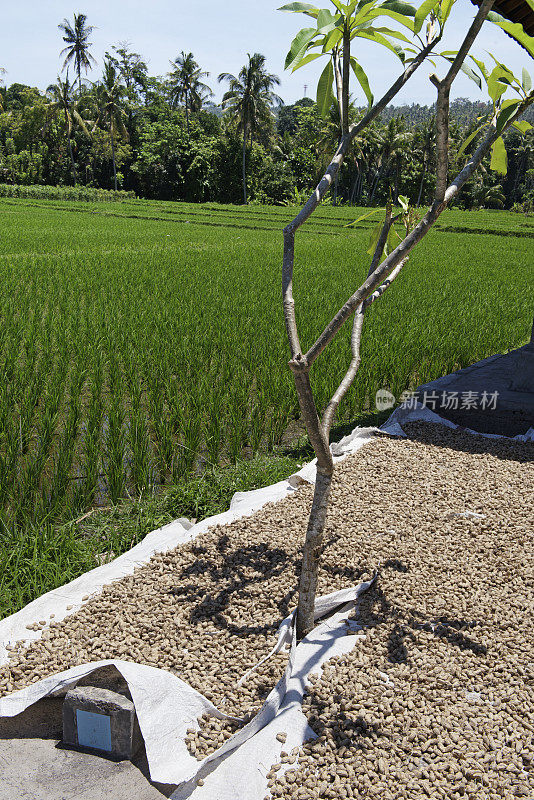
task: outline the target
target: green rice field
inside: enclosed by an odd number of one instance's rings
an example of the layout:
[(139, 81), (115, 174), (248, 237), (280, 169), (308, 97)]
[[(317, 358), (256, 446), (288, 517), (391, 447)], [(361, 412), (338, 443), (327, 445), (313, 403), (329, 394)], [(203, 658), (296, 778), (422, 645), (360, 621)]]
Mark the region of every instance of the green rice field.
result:
[[(0, 244), (0, 514), (6, 525), (64, 521), (96, 505), (109, 505), (211, 467), (274, 449), (300, 431), (296, 398), (287, 366), (288, 356), (280, 299), (282, 228), (295, 210), (279, 207), (241, 207), (138, 201), (90, 203), (0, 198), (1, 231)], [(395, 394), (497, 352), (521, 345), (528, 339), (534, 305), (534, 221), (522, 215), (494, 211), (464, 212), (446, 211), (438, 225), (413, 254), (402, 277), (369, 314), (364, 335), (362, 368), (341, 412), (340, 421), (349, 421), (364, 409), (373, 408), (375, 391), (385, 386)], [(367, 273), (366, 247), (373, 218), (351, 229), (343, 227), (363, 211), (325, 206), (307, 223), (297, 241), (295, 290), (303, 343), (308, 345)], [(326, 402), (348, 361), (348, 328), (317, 363), (312, 381), (321, 405)]]

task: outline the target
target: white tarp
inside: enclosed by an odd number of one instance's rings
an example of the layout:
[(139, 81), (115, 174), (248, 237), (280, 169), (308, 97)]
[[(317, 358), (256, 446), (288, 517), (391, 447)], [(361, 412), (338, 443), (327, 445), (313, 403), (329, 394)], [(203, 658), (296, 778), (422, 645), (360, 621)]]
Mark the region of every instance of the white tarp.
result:
[[(287, 672), (270, 694), (258, 715), (209, 758), (200, 763), (189, 754), (184, 741), (187, 728), (198, 727), (197, 717), (206, 712), (225, 718), (208, 700), (174, 675), (151, 667), (120, 661), (97, 662), (76, 667), (0, 699), (0, 716), (13, 716), (45, 696), (64, 691), (100, 666), (113, 664), (128, 682), (144, 737), (151, 776), (154, 781), (181, 785), (173, 795), (174, 800), (261, 800), (267, 788), (266, 774), (283, 749), (288, 752), (313, 735), (301, 710), (302, 700), (310, 674), (318, 672), (324, 662), (333, 656), (350, 651), (362, 634), (348, 637), (347, 615), (355, 606), (358, 596), (369, 583), (317, 599), (316, 614), (317, 619), (344, 604), (341, 610), (319, 625), (297, 646), (294, 639), (293, 614), (281, 623), (278, 642), (273, 652), (289, 645), (291, 649)], [(191, 540), (214, 525), (223, 525), (253, 513), (269, 502), (280, 500), (295, 491), (302, 482), (315, 482), (315, 465), (313, 461), (287, 480), (259, 490), (234, 494), (229, 511), (203, 521), (189, 528), (183, 521), (176, 521), (147, 535), (143, 541), (126, 554), (37, 599), (20, 611), (0, 622), (0, 665), (10, 658), (6, 645), (19, 641), (29, 642), (41, 636), (41, 630), (29, 631), (26, 627), (53, 614), (56, 622), (81, 608), (86, 595), (96, 595), (106, 584), (132, 573), (136, 567), (147, 563), (155, 553), (167, 551)], [(383, 433), (405, 437), (402, 425), (414, 421), (437, 422), (452, 428), (459, 427), (417, 403), (413, 409), (398, 407), (381, 429)], [(377, 428), (357, 428), (331, 448), (336, 461), (356, 451), (373, 438)], [(515, 439), (534, 442), (534, 428)], [(281, 731), (288, 735), (283, 745), (275, 737)], [(196, 786), (198, 778), (203, 778), (204, 786)]]
[[(368, 581), (357, 587), (339, 591), (317, 599), (315, 610), (316, 621), (338, 609), (297, 645), (294, 612), (281, 623), (277, 644), (270, 655), (289, 647), (289, 658), (285, 674), (269, 695), (259, 713), (215, 752), (200, 762), (190, 754), (185, 743), (187, 728), (198, 727), (198, 717), (205, 713), (224, 719), (234, 719), (221, 712), (205, 697), (170, 672), (151, 667), (119, 660), (106, 660), (78, 666), (44, 679), (0, 699), (0, 717), (14, 717), (44, 697), (63, 695), (79, 681), (101, 667), (114, 666), (123, 676), (128, 684), (144, 740), (152, 781), (180, 786), (172, 797), (180, 800), (191, 797), (208, 800), (246, 800), (264, 795), (251, 792), (251, 786), (257, 786), (259, 793), (267, 788), (266, 774), (283, 749), (295, 747), (314, 735), (301, 711), (302, 700), (311, 674), (318, 672), (325, 660), (350, 651), (360, 636), (347, 636), (348, 630), (359, 632), (357, 627), (346, 619), (355, 606), (359, 595), (373, 583)], [(288, 735), (284, 745), (275, 738), (281, 731)], [(237, 774), (243, 791), (238, 791), (234, 782)], [(204, 779), (204, 787), (196, 785), (199, 776)]]
[[(253, 491), (236, 493), (232, 499), (229, 511), (206, 519), (186, 529), (187, 521), (178, 520), (148, 534), (139, 544), (123, 555), (104, 565), (96, 568), (67, 584), (41, 596), (16, 613), (0, 621), (0, 666), (10, 658), (5, 646), (20, 641), (29, 642), (41, 638), (42, 630), (31, 631), (26, 627), (42, 620), (49, 620), (51, 613), (57, 622), (74, 613), (83, 605), (83, 598), (100, 592), (105, 585), (133, 573), (136, 568), (147, 563), (154, 554), (171, 550), (184, 543), (188, 542), (215, 525), (224, 525), (255, 512), (268, 502), (275, 502), (293, 493), (301, 483), (315, 481), (315, 460), (287, 480)], [(336, 461), (356, 451), (373, 437), (374, 428), (358, 428), (340, 442), (331, 446)]]

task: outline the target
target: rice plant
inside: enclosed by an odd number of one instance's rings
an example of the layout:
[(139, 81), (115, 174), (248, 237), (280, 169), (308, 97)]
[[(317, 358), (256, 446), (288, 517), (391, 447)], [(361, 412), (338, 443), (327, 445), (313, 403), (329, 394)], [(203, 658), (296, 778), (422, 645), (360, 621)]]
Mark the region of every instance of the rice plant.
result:
[[(287, 365), (288, 356), (279, 301), (281, 228), (293, 211), (286, 208), (217, 206), (141, 201), (126, 197), (77, 198), (65, 191), (48, 200), (46, 186), (20, 197), (0, 186), (3, 235), (0, 245), (0, 510), (7, 527), (25, 525), (33, 537), (39, 525), (69, 519), (95, 505), (113, 504), (129, 494), (136, 496), (242, 458), (276, 449), (300, 433), (299, 411)], [(394, 394), (489, 355), (525, 343), (531, 325), (534, 290), (525, 278), (531, 269), (532, 230), (519, 214), (450, 211), (412, 257), (402, 280), (366, 321), (360, 372), (344, 407), (342, 423), (373, 407), (376, 390), (387, 386)], [(301, 265), (296, 289), (307, 314), (302, 323), (302, 338), (311, 342), (366, 269), (367, 221), (350, 230), (343, 226), (359, 215), (356, 209), (325, 207), (305, 229), (296, 255)], [(346, 343), (342, 339), (318, 362), (313, 383), (319, 397), (328, 398), (346, 365)]]

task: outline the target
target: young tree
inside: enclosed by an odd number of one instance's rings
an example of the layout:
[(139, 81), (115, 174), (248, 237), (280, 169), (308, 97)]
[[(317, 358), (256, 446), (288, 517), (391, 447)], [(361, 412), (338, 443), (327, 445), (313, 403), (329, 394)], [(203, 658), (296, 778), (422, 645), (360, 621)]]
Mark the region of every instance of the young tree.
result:
[(185, 106), (187, 130), (189, 136), (190, 129), (189, 116), (191, 112), (200, 111), (204, 101), (213, 96), (211, 89), (201, 80), (209, 76), (209, 72), (203, 72), (195, 61), (192, 53), (185, 54), (182, 50), (181, 55), (176, 58), (174, 62), (169, 62), (173, 68), (169, 75), (169, 83), (171, 106), (175, 107), (177, 103), (183, 102)]
[(130, 43), (126, 41), (112, 46), (113, 54), (106, 52), (105, 57), (107, 61), (111, 62), (118, 71), (123, 81), (132, 102), (136, 98), (136, 94), (145, 89), (148, 70), (147, 65), (140, 54), (130, 50)]
[(96, 61), (89, 51), (92, 43), (88, 41), (95, 27), (87, 25), (87, 18), (84, 13), (74, 14), (74, 23), (72, 26), (66, 18), (57, 26), (64, 33), (63, 40), (68, 45), (60, 52), (60, 57), (65, 57), (62, 70), (66, 69), (72, 61), (73, 62), (78, 81), (78, 87), (81, 92), (81, 70), (84, 69), (86, 74), (92, 67), (92, 65), (96, 65)]
[[(284, 229), (283, 286), (283, 307), (291, 354), (289, 365), (294, 377), (301, 413), (317, 458), (317, 473), (313, 499), (303, 550), (297, 618), (297, 635), (300, 639), (312, 630), (319, 561), (334, 467), (329, 441), (330, 431), (338, 407), (355, 377), (360, 363), (360, 345), (365, 315), (369, 307), (383, 295), (402, 271), (412, 249), (425, 235), (491, 151), (493, 170), (505, 172), (506, 152), (501, 135), (513, 124), (524, 131), (530, 126), (518, 118), (534, 100), (531, 79), (526, 69), (520, 82), (507, 67), (494, 59), (496, 65), (490, 72), (481, 60), (470, 58), (480, 73), (478, 77), (466, 62), (470, 50), (485, 20), (489, 18), (519, 42), (534, 58), (534, 39), (526, 35), (521, 25), (513, 24), (491, 11), (494, 0), (483, 0), (458, 50), (441, 53), (449, 65), (442, 79), (432, 73), (430, 80), (437, 90), (435, 191), (432, 204), (419, 222), (403, 197), (401, 211), (395, 214), (389, 202), (384, 221), (375, 228), (370, 243), (371, 262), (367, 278), (338, 311), (314, 343), (304, 352), (299, 338), (293, 293), (293, 280), (296, 232), (315, 210), (333, 184), (353, 141), (375, 119), (437, 47), (442, 37), (454, 0), (425, 0), (417, 10), (403, 2), (374, 0), (344, 3), (339, 0), (331, 0), (334, 10), (319, 9), (307, 3), (293, 2), (281, 9), (307, 15), (315, 21), (315, 27), (302, 29), (293, 42), (285, 64), (293, 70), (324, 54), (329, 58), (318, 84), (317, 99), (320, 108), (327, 109), (335, 92), (342, 111), (342, 137), (336, 152), (317, 187), (299, 213)], [(492, 114), (470, 138), (480, 137), (477, 146), (453, 180), (448, 182), (449, 156), (449, 97), (452, 84), (462, 68), (479, 83), (485, 82), (492, 102)], [(350, 364), (336, 391), (320, 416), (310, 382), (310, 368), (351, 316), (353, 320)], [(351, 44), (356, 37), (365, 38), (397, 52), (404, 69), (379, 101), (374, 102), (365, 73), (351, 53)], [(350, 70), (368, 95), (369, 109), (361, 120), (350, 126), (348, 117)], [(376, 22), (384, 17), (393, 19), (411, 34), (411, 40), (400, 30), (376, 26)], [(403, 223), (405, 233), (400, 237), (394, 229), (397, 222)], [(426, 20), (426, 41), (419, 35)], [(514, 91), (515, 97), (503, 99), (508, 89)], [(401, 51), (397, 42), (407, 42), (410, 46)]]
[(230, 89), (223, 96), (222, 105), (233, 116), (237, 123), (237, 127), (243, 138), (242, 163), (243, 196), (245, 205), (247, 204), (246, 153), (248, 138), (252, 140), (257, 130), (262, 126), (268, 125), (272, 118), (271, 106), (283, 102), (273, 91), (273, 87), (280, 85), (280, 80), (276, 75), (268, 73), (265, 68), (266, 59), (262, 54), (256, 53), (252, 55), (248, 54), (248, 64), (244, 65), (237, 76), (227, 73), (219, 74), (218, 82), (227, 81)]

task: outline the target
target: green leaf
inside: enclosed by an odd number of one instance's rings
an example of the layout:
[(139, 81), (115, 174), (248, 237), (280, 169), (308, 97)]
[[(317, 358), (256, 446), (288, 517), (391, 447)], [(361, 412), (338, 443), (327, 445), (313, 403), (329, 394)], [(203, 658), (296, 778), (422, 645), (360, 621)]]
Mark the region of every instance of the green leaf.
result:
[(315, 16), (319, 13), (319, 9), (307, 3), (301, 2), (293, 2), (279, 8), (278, 10), (282, 11), (300, 13), (306, 13)]
[[(475, 82), (480, 90), (482, 87), (482, 82), (479, 76), (468, 66), (463, 62), (460, 69), (474, 82)], [(454, 58), (448, 53), (451, 51), (439, 53), (439, 54), (452, 64), (454, 62)], [(454, 57), (456, 54), (454, 52)]]
[(415, 17), (416, 11), (415, 7), (411, 5), (400, 0), (387, 0), (383, 3), (377, 8), (382, 9), (387, 9), (392, 11), (400, 15), (405, 16)]
[(393, 225), (392, 225), (389, 231), (386, 244), (386, 254), (388, 254), (394, 250), (397, 244), (397, 242), (400, 238), (397, 233)]
[(506, 92), (509, 82), (507, 81), (503, 82), (502, 77), (502, 71), (500, 67), (496, 66), (488, 77), (487, 84), (489, 97), (496, 103), (497, 103), (501, 96)]
[(461, 70), (474, 82), (475, 82), (480, 89), (482, 89), (482, 82), (478, 75), (464, 62), (461, 66)]
[(352, 222), (348, 224), (342, 227), (351, 227), (368, 218), (380, 212), (384, 212), (384, 209), (377, 208), (363, 215), (362, 215)]
[(492, 146), (490, 168), (499, 174), (506, 175), (508, 166), (508, 161), (506, 148), (502, 137), (499, 137)]
[[(369, 18), (374, 19), (386, 16), (395, 20), (407, 28), (412, 34), (414, 23), (413, 18), (407, 15), (406, 16), (402, 15), (391, 9), (380, 6), (377, 8), (372, 10), (369, 14)], [(391, 30), (389, 35), (394, 35), (395, 31)]]
[(442, 0), (441, 9), (441, 14), (442, 24), (445, 24), (449, 16), (453, 6), (456, 0)]
[(285, 69), (292, 67), (300, 60), (305, 53), (308, 46), (318, 32), (315, 28), (302, 28), (297, 34), (293, 40), (286, 58), (285, 65)]
[(323, 117), (327, 116), (332, 102), (334, 98), (332, 90), (332, 86), (334, 78), (334, 73), (331, 59), (329, 59), (328, 63), (322, 73), (319, 80), (317, 88), (317, 104), (319, 113)]
[(305, 56), (298, 62), (296, 66), (293, 67), (293, 72), (310, 62), (322, 56), (324, 53), (310, 53)]
[(405, 213), (408, 209), (409, 205), (409, 198), (405, 196), (399, 195), (397, 199), (402, 208)]
[(524, 134), (533, 127), (529, 122), (525, 120), (520, 120), (522, 121), (517, 121), (513, 123), (513, 126), (519, 130), (522, 134)]
[(487, 82), (488, 76), (488, 72), (484, 63), (480, 60), (471, 55), (470, 57), (477, 66), (480, 71), (483, 77)]
[(469, 145), (480, 132), (484, 128), (488, 125), (485, 123), (480, 126), (473, 132), (472, 132), (462, 144), (458, 151), (458, 157), (460, 157), (464, 152)]
[(414, 19), (414, 33), (419, 33), (423, 25), (424, 21), (429, 15), (437, 7), (439, 0), (424, 0), (420, 7), (416, 11)]
[(531, 92), (532, 88), (532, 79), (528, 71), (523, 66), (522, 75), (522, 85), (524, 90), (527, 94)]
[[(373, 30), (374, 30), (380, 33), (384, 33), (388, 36), (401, 40), (409, 44), (411, 43), (411, 39), (410, 39), (400, 32), (390, 28), (378, 27), (373, 26)], [(411, 26), (409, 31), (413, 32)], [(409, 24), (412, 25), (411, 21)]]
[(327, 34), (335, 29), (338, 18), (333, 15), (328, 9), (321, 9), (318, 16), (317, 21), (317, 34)]
[(354, 57), (350, 57), (350, 62), (351, 66), (356, 78), (358, 81), (364, 92), (368, 101), (369, 108), (372, 106), (374, 98), (370, 88), (369, 83), (367, 76), (365, 72), (361, 66)]
[(502, 132), (510, 118), (516, 113), (517, 108), (520, 104), (519, 100), (511, 102), (504, 108), (499, 112), (497, 119), (496, 126), (496, 130), (499, 134)]
[(338, 27), (325, 38), (322, 50), (323, 55), (325, 53), (331, 52), (336, 45), (343, 39), (343, 33)]
[(375, 9), (376, 5), (375, 0), (371, 0), (371, 2), (367, 2), (359, 6), (357, 10), (356, 16), (351, 20), (351, 24), (353, 28), (359, 25), (364, 23), (369, 18), (369, 14)]
[(340, 1), (338, 0), (331, 0), (332, 2), (341, 14), (343, 14), (343, 7)]
[(357, 31), (354, 37), (365, 38), (380, 44), (390, 50), (404, 63), (405, 56), (404, 52), (400, 46), (390, 42), (380, 33), (375, 33), (373, 29), (370, 29), (371, 32), (367, 31)]
[(374, 229), (370, 237), (369, 241), (369, 245), (367, 250), (367, 254), (374, 255), (378, 242), (383, 225), (382, 223), (378, 223)]
[(519, 23), (512, 23), (505, 19), (500, 15), (495, 12), (489, 12), (487, 19), (498, 26), (507, 33), (526, 49), (529, 54), (534, 58), (534, 38), (525, 33), (523, 26)]

